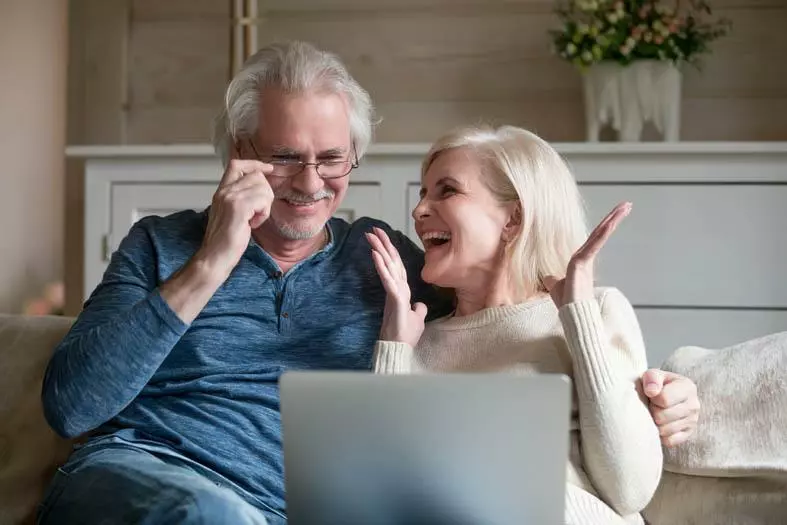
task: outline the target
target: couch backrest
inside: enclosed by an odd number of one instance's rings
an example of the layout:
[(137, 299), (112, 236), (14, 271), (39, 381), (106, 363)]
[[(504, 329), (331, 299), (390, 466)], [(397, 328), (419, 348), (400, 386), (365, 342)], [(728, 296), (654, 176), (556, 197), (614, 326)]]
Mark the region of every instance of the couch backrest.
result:
[(57, 465), (65, 460), (71, 449), (71, 443), (57, 436), (50, 428), (44, 419), (40, 396), (42, 379), (48, 362), (54, 348), (65, 335), (71, 326), (73, 319), (62, 317), (31, 317), (0, 314), (0, 525), (32, 523), (36, 507)]

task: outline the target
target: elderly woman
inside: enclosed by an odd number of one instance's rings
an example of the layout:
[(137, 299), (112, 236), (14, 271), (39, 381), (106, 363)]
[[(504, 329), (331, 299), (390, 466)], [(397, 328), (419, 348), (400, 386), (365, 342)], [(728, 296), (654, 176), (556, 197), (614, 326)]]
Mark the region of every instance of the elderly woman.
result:
[(405, 267), (385, 233), (377, 228), (368, 235), (375, 264), (388, 294), (384, 322), (375, 351), (375, 372), (384, 373), (451, 372), (559, 373), (571, 376), (574, 389), (565, 517), (569, 524), (622, 524), (643, 523), (639, 513), (655, 493), (662, 470), (662, 453), (658, 429), (636, 384), (647, 367), (643, 340), (634, 310), (622, 293), (614, 288), (594, 288), (593, 274), (594, 257), (632, 207), (627, 202), (617, 206), (587, 238), (581, 198), (573, 176), (556, 151), (536, 135), (514, 127), (495, 129), (466, 128), (450, 134), (435, 143), (423, 164), (421, 200), (413, 212), (417, 232), (425, 248), (424, 281), (456, 292), (455, 312), (424, 325), (426, 307), (420, 303), (411, 307)]

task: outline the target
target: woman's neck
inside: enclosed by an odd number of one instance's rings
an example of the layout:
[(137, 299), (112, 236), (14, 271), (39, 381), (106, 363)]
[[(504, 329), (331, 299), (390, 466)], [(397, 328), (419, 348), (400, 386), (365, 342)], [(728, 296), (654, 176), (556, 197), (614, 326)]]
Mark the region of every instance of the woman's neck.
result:
[(544, 294), (540, 292), (526, 294), (516, 292), (516, 287), (508, 277), (509, 272), (502, 270), (496, 270), (489, 279), (478, 279), (476, 285), (456, 289), (457, 304), (454, 315), (458, 317), (471, 315), (484, 309), (519, 304)]

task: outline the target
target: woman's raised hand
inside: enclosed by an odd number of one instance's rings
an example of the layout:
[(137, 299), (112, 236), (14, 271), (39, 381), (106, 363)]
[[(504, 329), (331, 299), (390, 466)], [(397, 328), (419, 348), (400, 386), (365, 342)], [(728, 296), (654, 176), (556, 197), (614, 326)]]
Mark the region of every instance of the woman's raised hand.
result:
[(621, 222), (630, 212), (633, 204), (625, 202), (617, 205), (593, 230), (586, 241), (572, 256), (567, 267), (565, 277), (561, 279), (554, 276), (547, 276), (543, 278), (543, 283), (558, 308), (573, 302), (591, 299), (594, 297), (594, 267), (595, 257)]
[(407, 343), (414, 348), (423, 333), (427, 307), (422, 303), (411, 304), (411, 292), (409, 286), (405, 267), (398, 252), (385, 232), (378, 228), (373, 228), (373, 232), (365, 234), (372, 248), (372, 255), (376, 269), (387, 293), (380, 336), (381, 340)]

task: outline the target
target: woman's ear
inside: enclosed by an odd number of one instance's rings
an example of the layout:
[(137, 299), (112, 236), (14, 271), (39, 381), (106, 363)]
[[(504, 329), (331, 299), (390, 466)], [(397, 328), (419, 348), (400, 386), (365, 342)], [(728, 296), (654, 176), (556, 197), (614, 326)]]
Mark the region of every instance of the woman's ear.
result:
[(505, 242), (512, 242), (520, 232), (522, 225), (522, 212), (521, 203), (516, 202), (510, 214), (507, 222), (502, 231), (502, 237)]

